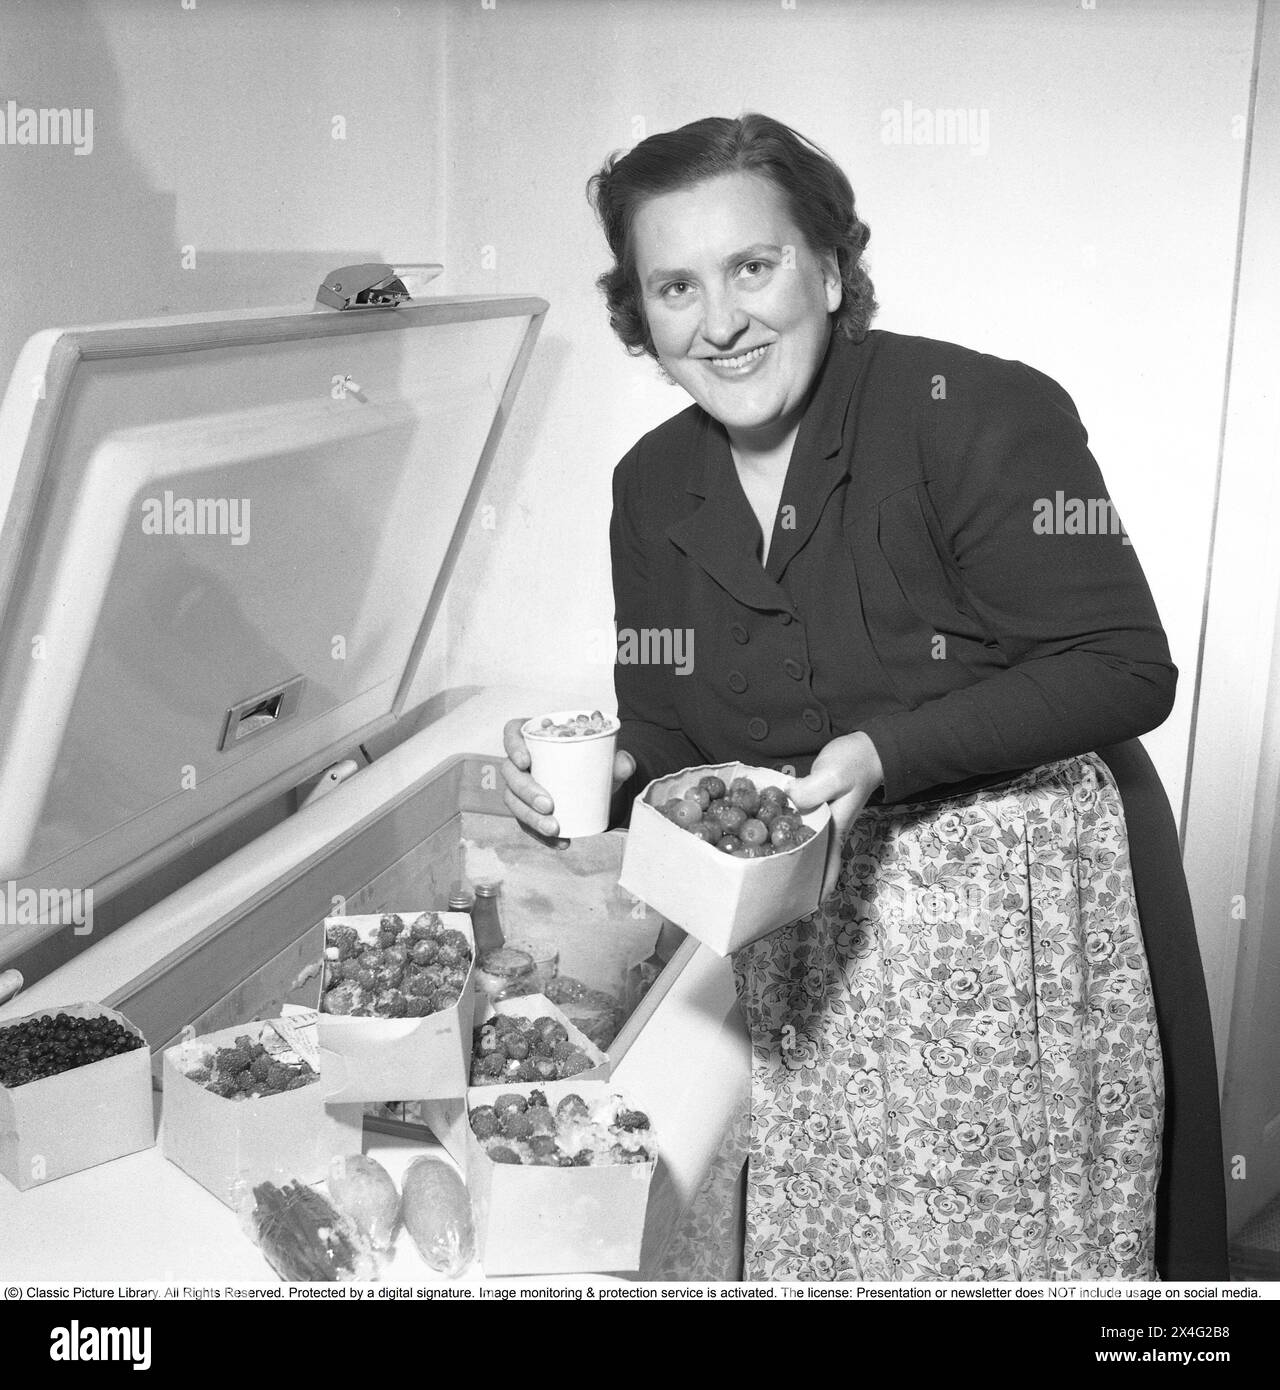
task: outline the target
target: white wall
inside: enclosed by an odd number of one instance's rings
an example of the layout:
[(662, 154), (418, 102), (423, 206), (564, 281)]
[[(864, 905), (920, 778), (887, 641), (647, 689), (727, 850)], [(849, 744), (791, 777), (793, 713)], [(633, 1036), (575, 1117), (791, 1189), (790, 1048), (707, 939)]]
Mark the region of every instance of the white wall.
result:
[[(1155, 593), (1183, 679), (1174, 716), (1146, 740), (1177, 809), (1183, 784), (1218, 447), (1255, 14), (1254, 0), (1098, 0), (1095, 9), (1061, 0), (969, 3), (869, 3), (853, 0), (630, 0), (621, 6), (582, 0), (451, 0), (447, 4), (447, 290), (473, 292), (537, 291), (552, 302), (543, 338), (488, 489), (498, 527), (470, 536), (436, 658), (451, 681), (495, 682), (517, 671), (540, 683), (609, 691), (609, 670), (586, 660), (587, 635), (611, 620), (606, 532), (611, 468), (639, 434), (688, 403), (646, 363), (628, 359), (612, 338), (591, 281), (607, 262), (582, 187), (608, 151), (701, 116), (763, 109), (820, 142), (846, 167), (873, 234), (869, 252), (884, 328), (945, 338), (1041, 367), (1071, 391)], [(882, 112), (914, 107), (986, 110), (989, 148), (885, 144)]]
[[(64, 147), (0, 146), (0, 381), (29, 334), (50, 326), (310, 301), (325, 271), (352, 259), (439, 258), (443, 241), (443, 11), (438, 4), (373, 5), (353, 0), (196, 0), (192, 10), (175, 0), (0, 0), (0, 99), (23, 105), (94, 109), (93, 153), (81, 157)], [(345, 117), (346, 139), (333, 139), (333, 116)], [(195, 248), (194, 268), (182, 268), (184, 247)]]

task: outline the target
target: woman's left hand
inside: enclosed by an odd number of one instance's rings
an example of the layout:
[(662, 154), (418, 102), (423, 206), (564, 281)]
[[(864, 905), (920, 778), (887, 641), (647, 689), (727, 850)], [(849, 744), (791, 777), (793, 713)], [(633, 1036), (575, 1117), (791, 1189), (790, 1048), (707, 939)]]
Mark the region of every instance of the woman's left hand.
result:
[(835, 889), (839, 875), (843, 845), (850, 828), (872, 794), (883, 783), (883, 769), (875, 745), (865, 733), (855, 732), (832, 739), (817, 755), (808, 776), (793, 779), (787, 790), (801, 812), (812, 810), (824, 802), (830, 805), (832, 823), (821, 900), (825, 900)]

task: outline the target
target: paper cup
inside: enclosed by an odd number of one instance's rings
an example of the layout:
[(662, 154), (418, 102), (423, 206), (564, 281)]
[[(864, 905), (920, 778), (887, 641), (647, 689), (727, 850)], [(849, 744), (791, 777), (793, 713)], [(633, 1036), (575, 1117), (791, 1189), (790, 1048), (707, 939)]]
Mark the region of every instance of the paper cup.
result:
[(613, 769), (619, 723), (612, 717), (601, 732), (563, 737), (549, 736), (541, 730), (542, 720), (548, 718), (555, 724), (562, 724), (587, 711), (569, 710), (534, 716), (521, 727), (531, 758), (531, 775), (551, 796), (561, 838), (572, 838), (603, 833), (607, 829), (612, 789)]

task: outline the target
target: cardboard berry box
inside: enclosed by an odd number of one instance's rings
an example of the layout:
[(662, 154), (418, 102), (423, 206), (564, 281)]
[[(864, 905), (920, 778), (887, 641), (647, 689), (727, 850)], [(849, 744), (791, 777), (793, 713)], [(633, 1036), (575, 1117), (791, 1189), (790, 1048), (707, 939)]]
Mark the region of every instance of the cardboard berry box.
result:
[[(219, 1049), (230, 1047), (240, 1035), (265, 1043), (275, 1028), (274, 1020), (236, 1026), (178, 1043), (164, 1052), (162, 1140), (163, 1155), (228, 1206), (236, 1206), (238, 1185), (293, 1179), (312, 1184), (326, 1179), (332, 1157), (361, 1153), (363, 1108), (359, 1103), (326, 1105), (323, 1055), (299, 1048), (299, 1053), (322, 1075), (309, 1085), (273, 1095), (235, 1100), (215, 1094), (189, 1075)], [(284, 1021), (294, 1029), (307, 1027), (305, 1016), (298, 1014)]]
[[(650, 1185), (656, 1168), (656, 1153), (647, 1162), (564, 1168), (493, 1162), (467, 1124), (466, 1174), (476, 1216), (477, 1258), (487, 1276), (531, 1274), (628, 1272), (639, 1269)], [(580, 1075), (563, 1081), (509, 1085), (504, 1090), (527, 1096), (541, 1089), (553, 1109), (565, 1095), (577, 1093), (590, 1105), (616, 1092), (609, 1081)], [(497, 1093), (492, 1088), (472, 1089), (470, 1106), (490, 1104)]]
[(0, 1172), (21, 1191), (152, 1146), (155, 1142), (150, 1051), (140, 1030), (121, 1014), (96, 1002), (41, 1009), (21, 1017), (3, 1019), (4, 1029), (37, 1018), (66, 1014), (73, 1017), (113, 1019), (144, 1041), (140, 1047), (10, 1089), (0, 1086)]
[[(471, 957), (463, 987), (455, 1005), (423, 1017), (378, 1018), (326, 1013), (321, 1003), (324, 991), (321, 979), (319, 1029), (323, 1077), (329, 1102), (404, 1101), (463, 1097), (467, 1086), (476, 962), (474, 937), (468, 913), (438, 911), (444, 930), (455, 929), (465, 937)], [(382, 913), (326, 918), (326, 938), (330, 926), (350, 925), (367, 945), (376, 940)], [(394, 913), (408, 925), (429, 909)]]
[[(486, 1104), (503, 1091), (514, 1090), (527, 1094), (529, 1089), (568, 1082), (544, 1082), (518, 1083), (509, 1078), (499, 1078), (481, 1085), (469, 1085), (458, 1098), (425, 1102), (417, 1108), (419, 1115), (448, 1153), (466, 1173), (471, 1151), (469, 1144), (468, 1105)], [(593, 1065), (567, 1080), (605, 1080), (610, 1074), (610, 1061), (567, 1017), (557, 1006), (540, 993), (496, 1001), (486, 1000), (476, 1009), (476, 1028), (497, 1015), (533, 1020), (547, 1015), (566, 1027), (569, 1042), (587, 1055)]]
[(736, 859), (674, 824), (660, 809), (670, 798), (681, 798), (705, 776), (718, 776), (728, 787), (736, 777), (749, 777), (758, 789), (768, 785), (785, 786), (788, 778), (774, 770), (735, 763), (691, 768), (649, 782), (634, 803), (618, 885), (723, 957), (818, 908), (830, 832), (830, 812), (824, 804), (801, 818), (816, 834), (801, 846), (760, 859)]

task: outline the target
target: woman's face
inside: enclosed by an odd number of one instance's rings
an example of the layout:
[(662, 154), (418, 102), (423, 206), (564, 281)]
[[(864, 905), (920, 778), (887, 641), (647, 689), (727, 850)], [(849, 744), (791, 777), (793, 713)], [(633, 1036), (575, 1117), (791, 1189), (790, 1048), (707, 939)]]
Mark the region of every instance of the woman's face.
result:
[(661, 366), (710, 414), (724, 424), (734, 443), (765, 450), (782, 442), (799, 422), (809, 390), (824, 356), (830, 334), (830, 316), (841, 304), (842, 289), (835, 255), (818, 255), (810, 248), (788, 213), (784, 196), (769, 179), (740, 171), (649, 199), (638, 209), (632, 231), (641, 302)]

